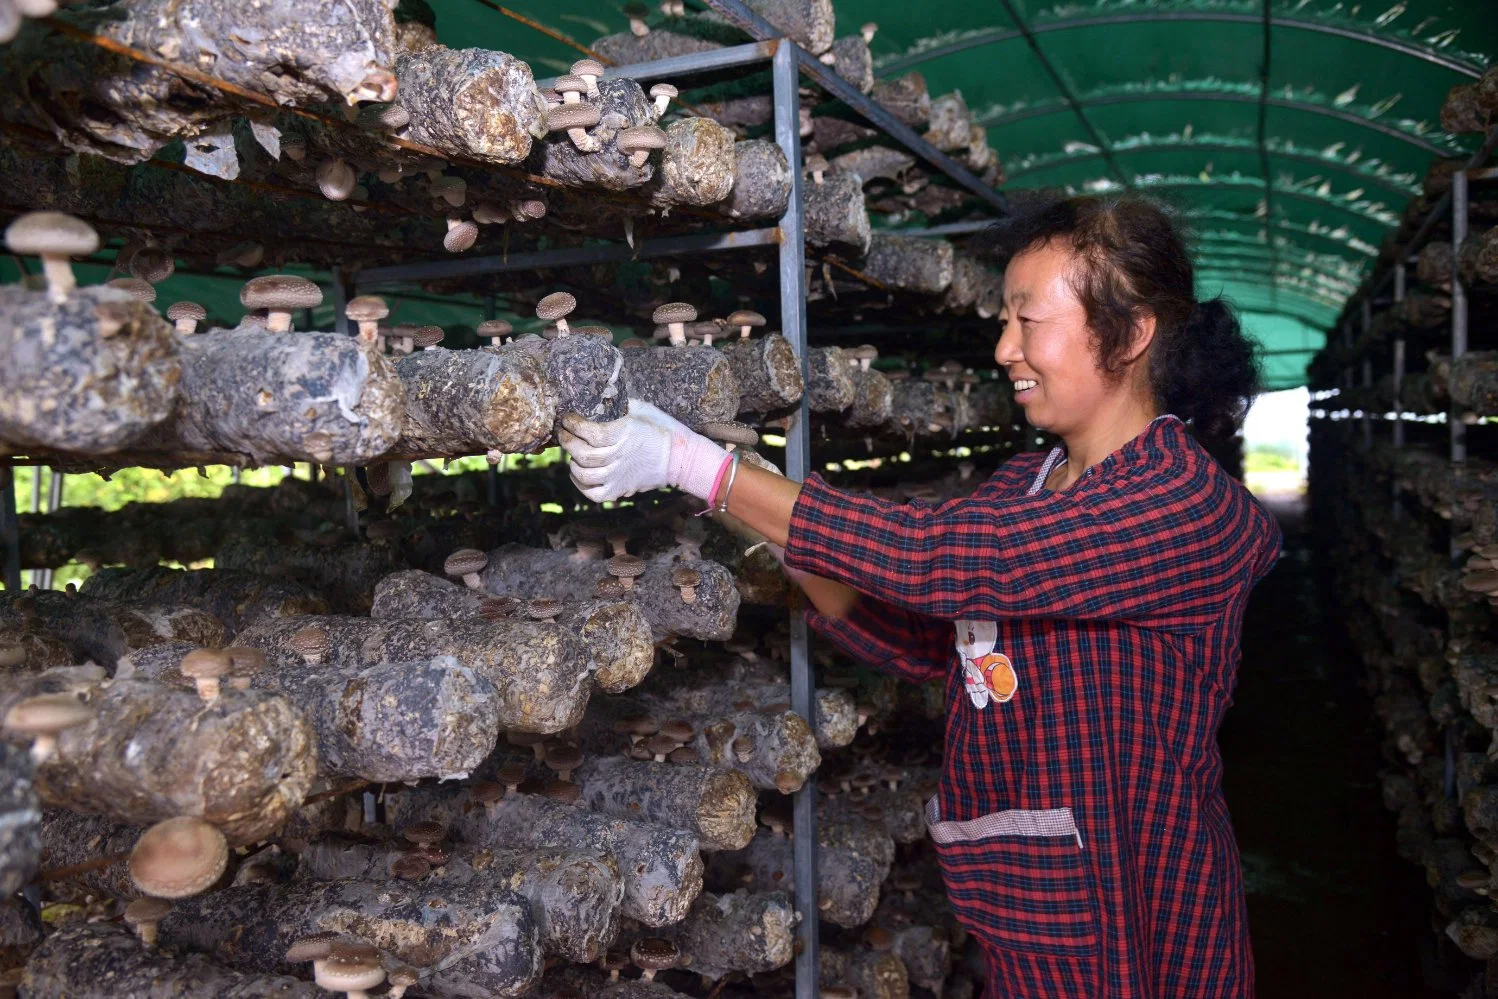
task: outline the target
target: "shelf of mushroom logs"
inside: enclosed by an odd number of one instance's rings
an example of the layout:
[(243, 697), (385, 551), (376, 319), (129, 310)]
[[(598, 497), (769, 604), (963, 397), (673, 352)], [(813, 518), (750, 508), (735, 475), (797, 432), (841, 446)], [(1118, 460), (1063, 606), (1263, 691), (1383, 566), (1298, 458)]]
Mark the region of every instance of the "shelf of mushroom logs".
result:
[[(468, 331), (383, 326), (411, 288), (347, 302), (353, 337), (290, 328), (323, 294), (283, 264), (365, 266), (469, 249), (567, 247), (629, 222), (655, 233), (779, 216), (785, 194), (750, 210), (739, 198), (790, 187), (777, 146), (748, 136), (767, 119), (764, 99), (732, 92), (695, 106), (723, 118), (677, 117), (670, 97), (575, 67), (553, 114), (534, 99), (529, 66), (509, 54), (422, 44), (420, 23), (397, 29), (384, 2), (356, 0), (375, 36), (353, 39), (317, 5), (235, 7), (235, 36), (267, 41), (214, 64), (236, 96), (196, 79), (190, 111), (151, 95), (182, 69), (131, 65), (64, 30), (28, 26), (0, 56), (0, 76), (29, 64), (28, 101), (83, 74), (117, 76), (109, 131), (67, 102), (7, 102), (0, 154), (10, 216), (35, 207), (74, 213), (21, 217), (6, 233), (14, 254), (41, 257), (43, 275), (0, 288), (8, 362), (0, 371), (0, 445), (15, 464), (41, 459), (68, 470), (313, 463), (323, 476), (227, 489), (221, 498), (22, 516), (18, 554), (25, 569), (84, 563), (94, 570), (80, 591), (7, 592), (0, 600), (0, 772), (1, 964), (26, 996), (362, 995), (790, 995), (794, 929), (788, 795), (810, 780), (818, 787), (822, 994), (881, 997), (974, 991), (923, 832), (921, 805), (939, 770), (941, 691), (908, 687), (820, 653), (816, 733), (789, 709), (785, 581), (770, 554), (671, 496), (589, 508), (557, 464), (527, 459), (506, 473), (412, 474), (412, 462), (469, 455), (529, 454), (549, 448), (559, 412), (616, 417), (630, 397), (650, 400), (761, 461), (777, 457), (759, 438), (806, 396), (816, 417), (817, 460), (844, 483), (930, 501), (975, 487), (971, 456), (1014, 446), (1007, 390), (985, 366), (997, 277), (948, 241), (871, 234), (868, 205), (911, 219), (969, 211), (950, 189), (822, 106), (810, 115), (805, 210), (812, 262), (810, 380), (762, 315), (775, 313), (774, 260), (763, 250), (431, 283), (420, 295), (494, 294), (512, 316)], [(199, 33), (177, 37), (146, 0), (119, 26), (66, 10), (59, 21), (195, 64), (223, 9), (197, 2)], [(880, 99), (975, 159), (991, 158), (956, 99), (931, 99), (908, 77)], [(242, 281), (243, 318), (168, 298), (177, 265)], [(716, 197), (682, 194), (671, 162), (715, 147), (730, 170)], [(97, 254), (101, 240), (119, 239), (115, 285), (76, 286), (67, 259)], [(276, 116), (243, 114), (267, 83), (257, 58), (279, 67)], [(392, 68), (340, 79), (356, 41)], [(839, 71), (853, 73), (868, 40), (859, 34), (836, 41)], [(186, 167), (148, 157), (191, 135)], [(319, 102), (360, 101), (352, 126)], [(919, 329), (919, 359), (889, 349)], [(278, 55), (293, 16), (299, 59)], [(344, 527), (349, 492), (359, 510), (357, 538)], [(672, 44), (658, 30), (617, 44)], [(166, 568), (211, 558), (213, 569)]]

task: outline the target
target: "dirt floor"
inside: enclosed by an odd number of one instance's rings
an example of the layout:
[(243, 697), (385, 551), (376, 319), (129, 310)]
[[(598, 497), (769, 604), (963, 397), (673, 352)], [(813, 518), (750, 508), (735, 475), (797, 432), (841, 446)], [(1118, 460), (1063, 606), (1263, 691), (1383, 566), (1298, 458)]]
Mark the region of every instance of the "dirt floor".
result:
[(1285, 997), (1356, 996), (1362, 999), (1415, 999), (1452, 994), (1427, 987), (1426, 980), (1441, 984), (1429, 922), (1429, 892), (1422, 871), (1395, 855), (1393, 815), (1382, 808), (1376, 774), (1381, 761), (1370, 700), (1359, 686), (1359, 667), (1338, 620), (1326, 617), (1327, 602), (1319, 597), (1317, 566), (1302, 527), (1299, 500), (1285, 495), (1270, 499), (1285, 531), (1285, 556), (1252, 597), (1245, 624), (1243, 656), (1237, 694), (1221, 731), (1226, 792), (1244, 861), (1259, 994), (1266, 999)]

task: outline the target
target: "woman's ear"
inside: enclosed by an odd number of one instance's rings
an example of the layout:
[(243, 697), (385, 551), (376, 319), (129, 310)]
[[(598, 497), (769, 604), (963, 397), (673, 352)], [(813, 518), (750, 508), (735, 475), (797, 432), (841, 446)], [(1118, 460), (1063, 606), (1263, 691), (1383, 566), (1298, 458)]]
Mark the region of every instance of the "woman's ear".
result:
[(1123, 359), (1126, 364), (1131, 364), (1143, 356), (1151, 344), (1156, 331), (1157, 319), (1153, 313), (1146, 313), (1137, 320), (1133, 328), (1131, 342), (1124, 355)]

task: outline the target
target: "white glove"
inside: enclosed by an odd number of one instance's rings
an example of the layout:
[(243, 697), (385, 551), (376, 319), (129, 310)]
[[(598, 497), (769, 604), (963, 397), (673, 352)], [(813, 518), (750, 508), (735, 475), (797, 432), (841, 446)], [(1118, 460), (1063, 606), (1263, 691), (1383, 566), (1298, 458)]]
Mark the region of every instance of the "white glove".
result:
[(647, 402), (630, 399), (627, 417), (604, 423), (591, 422), (576, 414), (564, 414), (559, 440), (572, 459), (571, 479), (583, 494), (598, 503), (670, 485), (711, 503), (713, 488), (730, 453)]

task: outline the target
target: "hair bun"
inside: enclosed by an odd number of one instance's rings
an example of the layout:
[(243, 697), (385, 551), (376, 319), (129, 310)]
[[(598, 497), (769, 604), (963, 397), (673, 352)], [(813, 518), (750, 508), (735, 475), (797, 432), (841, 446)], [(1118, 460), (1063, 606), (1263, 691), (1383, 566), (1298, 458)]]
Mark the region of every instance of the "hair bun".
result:
[(1199, 437), (1218, 440), (1229, 438), (1235, 433), (1256, 390), (1259, 369), (1257, 344), (1245, 335), (1232, 308), (1220, 297), (1194, 303), (1180, 336), (1172, 338), (1174, 348), (1157, 357), (1156, 389), (1165, 389), (1165, 410), (1191, 422)]

